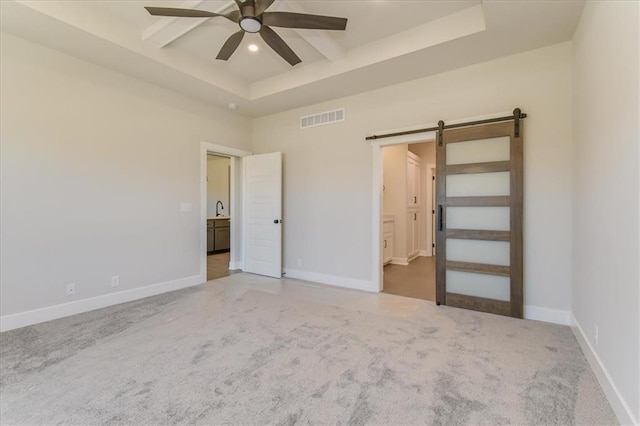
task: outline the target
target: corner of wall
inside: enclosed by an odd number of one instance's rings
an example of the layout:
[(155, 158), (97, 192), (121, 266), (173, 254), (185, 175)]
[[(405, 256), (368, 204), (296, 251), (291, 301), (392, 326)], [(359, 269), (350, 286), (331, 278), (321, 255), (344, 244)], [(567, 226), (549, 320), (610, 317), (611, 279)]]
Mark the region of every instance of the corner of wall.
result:
[(639, 423), (610, 375), (606, 367), (589, 341), (582, 327), (573, 314), (571, 314), (571, 326), (573, 333), (576, 338), (606, 396), (621, 424), (630, 424), (635, 425)]

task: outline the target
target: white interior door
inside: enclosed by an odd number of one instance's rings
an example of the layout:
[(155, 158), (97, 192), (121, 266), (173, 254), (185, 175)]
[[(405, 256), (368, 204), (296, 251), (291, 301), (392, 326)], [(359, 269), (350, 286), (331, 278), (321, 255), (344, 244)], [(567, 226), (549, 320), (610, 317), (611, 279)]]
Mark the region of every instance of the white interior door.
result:
[(282, 206), (282, 156), (280, 152), (243, 157), (243, 175), (244, 189), (243, 193), (244, 225), (244, 271), (278, 278), (282, 277), (282, 232), (281, 228)]

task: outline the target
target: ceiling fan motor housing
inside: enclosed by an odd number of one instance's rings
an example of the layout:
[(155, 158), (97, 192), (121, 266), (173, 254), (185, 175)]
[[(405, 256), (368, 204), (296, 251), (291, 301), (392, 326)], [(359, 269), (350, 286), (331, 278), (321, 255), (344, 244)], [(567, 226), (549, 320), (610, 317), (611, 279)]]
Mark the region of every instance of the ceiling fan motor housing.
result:
[(242, 8), (242, 17), (239, 23), (240, 27), (245, 31), (251, 33), (258, 33), (262, 27), (262, 21), (255, 16), (255, 8), (253, 4), (247, 3)]
[(259, 33), (262, 27), (262, 23), (259, 19), (252, 17), (243, 17), (239, 22), (240, 27), (245, 31), (251, 33)]

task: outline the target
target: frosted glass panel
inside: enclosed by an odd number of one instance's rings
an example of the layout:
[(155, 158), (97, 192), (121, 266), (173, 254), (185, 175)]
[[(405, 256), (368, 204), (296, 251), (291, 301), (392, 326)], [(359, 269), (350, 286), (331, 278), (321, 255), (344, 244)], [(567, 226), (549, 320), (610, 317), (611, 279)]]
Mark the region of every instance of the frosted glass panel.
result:
[(471, 273), (446, 270), (446, 282), (447, 292), (486, 298), (504, 301), (510, 301), (510, 279), (508, 277)]
[(492, 241), (464, 240), (456, 239), (447, 239), (446, 246), (446, 259), (450, 261), (455, 261), (477, 263), (506, 266), (510, 265), (510, 242)]
[(446, 227), (452, 229), (492, 230), (501, 231), (510, 231), (510, 207), (446, 207)]
[(466, 196), (506, 196), (510, 195), (510, 172), (494, 172), (490, 173), (446, 175), (446, 195), (449, 197)]
[(446, 144), (446, 164), (448, 165), (500, 161), (510, 161), (510, 136), (503, 137)]

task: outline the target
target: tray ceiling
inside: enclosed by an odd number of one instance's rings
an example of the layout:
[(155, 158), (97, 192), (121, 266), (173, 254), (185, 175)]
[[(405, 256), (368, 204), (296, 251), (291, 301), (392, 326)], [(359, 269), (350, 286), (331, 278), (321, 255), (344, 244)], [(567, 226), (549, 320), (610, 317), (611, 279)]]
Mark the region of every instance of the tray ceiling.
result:
[[(237, 104), (242, 115), (258, 116), (376, 88), (564, 41), (570, 40), (584, 5), (583, 1), (526, 1), (518, 2), (466, 0), (454, 1), (345, 0), (341, 1), (276, 0), (270, 10), (277, 10), (345, 17), (349, 19), (346, 32), (274, 28), (304, 62), (294, 67), (289, 66), (255, 34), (247, 34), (237, 52), (227, 62), (215, 60), (215, 56), (227, 37), (238, 30), (237, 25), (225, 19), (160, 18), (149, 15), (143, 7), (148, 6), (195, 8), (217, 12), (234, 9), (234, 2), (223, 0), (151, 1), (94, 1), (76, 2), (50, 0), (46, 1), (1, 1), (2, 30), (21, 36), (111, 68), (155, 83), (217, 105)], [(248, 45), (253, 43), (259, 47), (258, 52), (249, 52)]]

